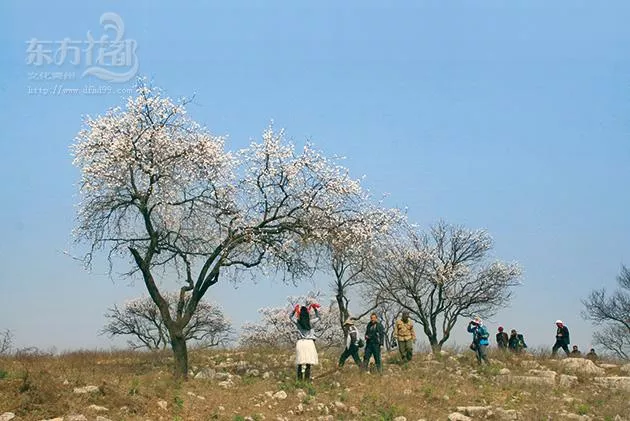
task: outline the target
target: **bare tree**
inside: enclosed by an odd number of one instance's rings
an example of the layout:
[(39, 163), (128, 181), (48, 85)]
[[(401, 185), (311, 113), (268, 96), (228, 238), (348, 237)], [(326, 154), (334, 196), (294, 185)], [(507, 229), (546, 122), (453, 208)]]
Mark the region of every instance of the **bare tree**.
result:
[[(185, 331), (205, 293), (226, 275), (235, 277), (241, 272), (255, 268), (281, 272), (290, 280), (311, 272), (309, 252), (331, 228), (331, 223), (343, 222), (345, 214), (354, 214), (365, 198), (359, 182), (350, 178), (346, 169), (329, 160), (308, 145), (299, 151), (279, 132), (270, 127), (264, 132), (261, 140), (236, 153), (224, 151), (224, 140), (209, 133), (186, 115), (185, 102), (175, 103), (155, 89), (140, 83), (136, 97), (129, 98), (125, 110), (113, 109), (103, 116), (85, 119), (86, 128), (80, 131), (73, 147), (74, 163), (81, 171), (79, 215), (75, 232), (77, 240), (85, 242), (91, 247), (84, 259), (89, 266), (96, 251), (106, 251), (111, 267), (122, 259), (132, 259), (125, 265), (129, 276), (140, 275), (167, 328), (175, 359), (175, 376), (188, 376), (188, 357)], [(159, 276), (181, 285), (180, 296), (173, 311), (158, 287)]]
[(14, 336), (11, 330), (7, 329), (2, 332), (0, 332), (0, 355), (9, 353), (12, 349), (13, 341)]
[[(127, 301), (121, 309), (116, 306), (108, 310), (105, 316), (108, 321), (101, 332), (110, 336), (129, 336), (133, 338), (127, 342), (132, 349), (146, 348), (153, 350), (165, 349), (170, 343), (169, 333), (157, 306), (149, 296)], [(214, 347), (227, 344), (230, 340), (234, 333), (231, 323), (225, 316), (220, 306), (202, 301), (198, 304), (194, 314), (184, 330), (184, 336), (187, 341), (192, 342), (201, 347)], [(174, 311), (179, 299), (178, 293), (163, 294), (170, 307), (170, 311)]]
[(593, 321), (595, 325), (602, 328), (594, 333), (594, 343), (601, 346), (621, 358), (626, 360), (630, 359), (630, 271), (626, 266), (622, 266), (621, 271), (617, 278), (619, 288), (608, 297), (604, 288), (592, 291), (586, 300), (581, 300), (585, 308), (582, 314), (585, 319)]
[(492, 240), (484, 230), (474, 231), (440, 222), (431, 228), (428, 234), (420, 232), (416, 227), (408, 225), (382, 243), (379, 259), (374, 261), (366, 273), (369, 283), (384, 301), (397, 304), (401, 310), (407, 310), (413, 319), (420, 325), (434, 352), (440, 351), (443, 345), (448, 339), (459, 317), (467, 317), (478, 314), (490, 317), (500, 308), (508, 305), (512, 294), (510, 288), (519, 284), (520, 269), (517, 265), (500, 262), (487, 262), (487, 254), (492, 248)]

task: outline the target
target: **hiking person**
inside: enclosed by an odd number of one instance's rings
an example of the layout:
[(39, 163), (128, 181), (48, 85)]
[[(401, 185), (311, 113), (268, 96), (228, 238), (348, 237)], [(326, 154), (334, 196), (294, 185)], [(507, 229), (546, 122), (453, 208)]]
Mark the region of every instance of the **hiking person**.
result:
[(412, 320), (409, 319), (409, 311), (403, 311), (401, 319), (396, 321), (394, 332), (394, 339), (397, 341), (400, 355), (402, 361), (411, 361), (413, 352), (413, 348), (416, 337)]
[(557, 320), (555, 323), (557, 327), (556, 336), (556, 341), (552, 348), (552, 355), (555, 356), (559, 348), (562, 348), (567, 356), (570, 355), (568, 347), (570, 343), (570, 335), (568, 327), (561, 321), (563, 320)]
[(594, 349), (595, 348), (591, 348), (589, 352), (586, 354), (585, 358), (586, 358), (594, 362), (597, 361), (598, 357)]
[(488, 339), (489, 335), (487, 328), (483, 325), (483, 321), (478, 317), (470, 321), (467, 328), (468, 332), (473, 334), (473, 341), (471, 345), (471, 349), (475, 351), (479, 364), (485, 363), (488, 364), (487, 349), (489, 343)]
[(582, 356), (582, 354), (579, 350), (577, 345), (573, 345), (572, 350), (570, 353), (570, 357), (579, 358), (583, 357)]
[(504, 332), (504, 328), (501, 326), (498, 327), (498, 331), (496, 334), (496, 339), (497, 347), (502, 350), (503, 350), (507, 349), (508, 345), (509, 338), (506, 332)]
[(509, 350), (515, 353), (519, 353), (525, 348), (527, 348), (523, 335), (518, 333), (515, 329), (512, 329), (510, 336), (508, 340), (508, 346)]
[(345, 339), (345, 348), (339, 359), (338, 368), (341, 369), (344, 365), (347, 358), (351, 356), (359, 368), (362, 368), (362, 364), (361, 360), (359, 356), (359, 348), (363, 345), (358, 342), (362, 341), (359, 337), (359, 332), (354, 323), (351, 319), (347, 319), (344, 323)]
[(373, 355), (377, 371), (382, 374), (381, 349), (384, 342), (385, 331), (383, 325), (378, 320), (376, 313), (372, 313), (370, 316), (370, 321), (366, 327), (365, 338), (365, 349), (363, 363), (364, 372), (368, 370), (370, 359)]
[[(298, 339), (296, 343), (296, 354), (297, 380), (300, 381), (304, 380), (311, 381), (311, 367), (318, 364), (318, 356), (315, 344), (315, 334), (312, 326), (320, 321), (319, 312), (320, 305), (314, 302), (304, 306), (296, 305), (290, 316), (291, 321), (296, 325), (298, 334)], [(312, 309), (314, 317), (309, 314)]]

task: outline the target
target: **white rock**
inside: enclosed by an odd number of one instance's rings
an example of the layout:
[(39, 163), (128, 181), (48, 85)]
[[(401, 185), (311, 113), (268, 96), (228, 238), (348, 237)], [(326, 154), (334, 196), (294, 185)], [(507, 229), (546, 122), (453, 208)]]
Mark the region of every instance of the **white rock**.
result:
[(11, 412), (6, 412), (0, 415), (0, 421), (9, 421), (15, 418), (15, 414)]
[(615, 369), (619, 367), (617, 364), (612, 364), (602, 363), (604, 364), (599, 364), (600, 367), (606, 369)]
[(473, 419), (463, 414), (456, 412), (454, 412), (448, 415), (448, 421), (470, 421)]
[(507, 368), (502, 368), (499, 372), (500, 375), (507, 375), (511, 373), (511, 371)]
[(464, 407), (457, 407), (457, 412), (461, 413), (468, 416), (475, 417), (485, 417), (490, 410), (491, 410), (491, 406), (468, 406)]
[(109, 411), (109, 409), (105, 407), (93, 404), (89, 406), (88, 405), (88, 409), (98, 412), (105, 412)]
[(540, 377), (546, 377), (550, 378), (555, 379), (557, 373), (553, 371), (547, 370), (530, 369), (528, 372), (531, 376), (532, 375)]
[(622, 366), (621, 366), (620, 370), (624, 373), (628, 373), (630, 376), (630, 363), (629, 363)]
[(279, 391), (274, 394), (273, 393), (273, 398), (280, 400), (283, 400), (287, 398), (287, 394), (285, 391), (281, 390), (282, 391)]
[(343, 402), (339, 401), (335, 401), (334, 404), (335, 408), (338, 410), (344, 411), (348, 408), (347, 407)]
[(76, 414), (78, 415), (71, 415), (63, 419), (66, 421), (88, 421), (87, 417), (81, 414)]
[(559, 365), (567, 372), (573, 374), (583, 374), (604, 375), (605, 371), (604, 369), (597, 366), (591, 360), (579, 358), (567, 358), (560, 361)]
[(404, 395), (410, 395), (412, 394), (412, 390), (410, 389), (405, 389), (403, 392)]
[(87, 386), (78, 388), (74, 388), (73, 391), (74, 393), (81, 394), (92, 393), (100, 391), (98, 390), (100, 389), (96, 386), (91, 385)]
[(222, 381), (218, 383), (218, 386), (223, 388), (226, 389), (230, 388), (234, 386), (234, 384), (231, 380), (227, 379), (229, 380)]
[(594, 378), (595, 383), (605, 387), (620, 389), (627, 390), (625, 391), (630, 391), (630, 377), (613, 376), (611, 377), (598, 377)]
[(194, 377), (194, 379), (214, 379), (216, 375), (217, 374), (215, 369), (209, 368), (204, 368), (198, 372)]
[(163, 410), (167, 410), (168, 402), (164, 400), (159, 400), (157, 403), (158, 407), (162, 409)]
[(403, 416), (398, 416), (394, 418), (393, 421), (407, 421), (407, 418)]
[(559, 384), (561, 387), (570, 388), (574, 386), (578, 383), (578, 376), (568, 375), (563, 374), (559, 376)]

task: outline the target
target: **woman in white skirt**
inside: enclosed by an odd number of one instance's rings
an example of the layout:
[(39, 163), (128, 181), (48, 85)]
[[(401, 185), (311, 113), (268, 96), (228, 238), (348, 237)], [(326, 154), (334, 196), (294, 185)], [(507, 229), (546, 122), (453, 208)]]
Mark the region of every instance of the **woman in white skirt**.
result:
[[(296, 306), (290, 316), (290, 318), (297, 327), (298, 335), (298, 339), (296, 345), (296, 354), (297, 380), (300, 381), (304, 380), (311, 381), (311, 365), (318, 365), (318, 356), (315, 344), (315, 334), (313, 329), (313, 325), (320, 321), (318, 312), (319, 304), (313, 303), (308, 306)], [(310, 308), (315, 313), (312, 318), (310, 314)]]

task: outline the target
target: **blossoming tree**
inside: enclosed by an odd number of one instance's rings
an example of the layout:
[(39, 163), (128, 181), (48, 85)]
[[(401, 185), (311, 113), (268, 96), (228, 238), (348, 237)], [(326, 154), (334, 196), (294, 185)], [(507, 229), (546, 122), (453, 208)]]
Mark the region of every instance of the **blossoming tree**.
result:
[[(105, 251), (112, 262), (131, 257), (128, 274), (141, 276), (151, 298), (156, 304), (167, 329), (174, 354), (176, 375), (187, 377), (188, 357), (184, 331), (204, 294), (225, 275), (235, 276), (241, 271), (254, 268), (280, 270), (287, 276), (297, 276), (311, 269), (308, 261), (310, 246), (317, 243), (332, 226), (354, 213), (365, 197), (359, 182), (350, 178), (346, 170), (307, 145), (300, 151), (284, 138), (283, 132), (268, 128), (260, 140), (235, 153), (226, 151), (223, 138), (214, 136), (187, 116), (184, 102), (174, 102), (159, 90), (140, 83), (135, 96), (128, 99), (125, 109), (115, 108), (96, 118), (88, 117), (73, 146), (74, 163), (81, 171), (79, 214), (75, 231), (77, 239), (91, 246), (85, 260), (89, 265), (96, 251)], [(177, 304), (172, 311), (158, 286), (160, 280), (179, 281), (181, 288)]]
[[(170, 336), (157, 306), (150, 296), (147, 295), (127, 301), (120, 309), (117, 305), (107, 310), (105, 316), (108, 321), (101, 332), (113, 336), (132, 336), (128, 343), (132, 349), (147, 348), (151, 350), (165, 349), (170, 344)], [(231, 323), (226, 317), (219, 305), (202, 301), (198, 305), (190, 321), (184, 329), (184, 336), (187, 341), (194, 341), (199, 347), (213, 347), (227, 344), (234, 332)], [(162, 294), (169, 306), (170, 313), (174, 312), (179, 299), (179, 293), (172, 293)]]
[(400, 230), (381, 243), (381, 259), (375, 259), (366, 272), (366, 277), (381, 300), (392, 302), (401, 310), (407, 310), (412, 318), (417, 321), (434, 351), (439, 351), (447, 340), (459, 317), (468, 317), (478, 314), (488, 317), (492, 316), (498, 309), (508, 305), (512, 294), (511, 288), (519, 284), (520, 269), (517, 264), (489, 260), (487, 256), (494, 243), (485, 230), (471, 230), (440, 222), (432, 227), (429, 233), (422, 232), (412, 225), (402, 224)]
[[(251, 347), (293, 347), (298, 339), (295, 325), (289, 318), (291, 312), (296, 304), (302, 304), (313, 301), (317, 302), (319, 294), (311, 293), (305, 296), (293, 296), (287, 297), (287, 305), (282, 307), (269, 307), (260, 309), (261, 320), (259, 322), (243, 324), (239, 341), (242, 346)], [(332, 302), (327, 306), (322, 306), (319, 311), (320, 321), (313, 327), (317, 340), (317, 348), (326, 348), (338, 346), (343, 343), (343, 332), (338, 323), (338, 309)]]

